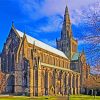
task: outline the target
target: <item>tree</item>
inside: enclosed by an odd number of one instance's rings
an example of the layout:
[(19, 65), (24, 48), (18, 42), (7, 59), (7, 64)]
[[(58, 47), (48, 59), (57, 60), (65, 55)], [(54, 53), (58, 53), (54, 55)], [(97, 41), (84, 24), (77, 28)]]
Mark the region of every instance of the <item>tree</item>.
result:
[(89, 78), (84, 81), (83, 86), (84, 87), (90, 89), (94, 89), (95, 90), (100, 89), (100, 75), (99, 77), (91, 75)]
[(84, 8), (86, 9), (83, 9), (81, 13), (82, 13), (81, 16), (80, 16), (83, 23), (83, 30), (85, 30), (82, 34), (81, 38), (80, 36), (79, 38), (87, 44), (87, 46), (85, 46), (86, 53), (88, 56), (88, 61), (91, 62), (91, 65), (96, 67), (97, 68), (99, 69), (97, 70), (99, 73), (100, 69), (100, 2), (96, 2), (95, 4), (90, 5), (88, 9)]

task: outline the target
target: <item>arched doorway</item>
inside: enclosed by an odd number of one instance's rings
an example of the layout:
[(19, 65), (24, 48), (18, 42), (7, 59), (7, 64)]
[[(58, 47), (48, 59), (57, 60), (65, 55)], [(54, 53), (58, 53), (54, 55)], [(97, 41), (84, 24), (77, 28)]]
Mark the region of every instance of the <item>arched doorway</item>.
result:
[(10, 75), (12, 76), (9, 76), (7, 83), (7, 92), (10, 93), (14, 93), (15, 85), (15, 79), (14, 75)]

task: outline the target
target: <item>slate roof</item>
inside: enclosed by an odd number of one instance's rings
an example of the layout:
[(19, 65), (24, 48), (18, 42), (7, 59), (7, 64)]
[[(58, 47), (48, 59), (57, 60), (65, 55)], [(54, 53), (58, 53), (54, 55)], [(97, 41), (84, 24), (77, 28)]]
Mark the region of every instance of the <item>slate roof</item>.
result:
[[(46, 44), (30, 36), (26, 34), (25, 34), (28, 42), (31, 44), (33, 44), (35, 41), (35, 44), (36, 46), (48, 51), (60, 56), (68, 59), (65, 54), (61, 51), (57, 49)], [(23, 38), (24, 33), (16, 29), (15, 29), (21, 38), (22, 36)]]

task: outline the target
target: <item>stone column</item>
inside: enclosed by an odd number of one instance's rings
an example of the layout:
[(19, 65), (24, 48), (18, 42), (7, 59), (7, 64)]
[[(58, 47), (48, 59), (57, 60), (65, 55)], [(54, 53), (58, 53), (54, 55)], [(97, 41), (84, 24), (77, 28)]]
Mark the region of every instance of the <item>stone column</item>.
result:
[(57, 70), (54, 70), (54, 76), (55, 74), (54, 78), (55, 76), (54, 82), (55, 80), (54, 86), (55, 91), (54, 89), (55, 92), (55, 96), (57, 93)]
[(64, 95), (68, 94), (67, 93), (67, 73), (65, 71), (64, 78)]
[(64, 95), (65, 87), (64, 88), (65, 82), (64, 84), (65, 80), (65, 72), (62, 72), (62, 82), (61, 80), (62, 86), (61, 84), (62, 88), (62, 95)]
[(45, 80), (45, 72), (43, 68), (42, 68), (41, 72), (42, 70), (41, 78), (42, 82), (41, 80), (41, 87), (42, 97), (45, 93), (45, 87), (44, 86), (45, 82), (44, 84)]
[(49, 94), (49, 86), (50, 88), (49, 83), (49, 77), (50, 79), (49, 75), (50, 77), (49, 69), (47, 69), (48, 75), (48, 81), (47, 79), (48, 83), (48, 96)]
[(48, 95), (49, 89), (49, 76), (48, 69), (45, 69), (45, 76), (44, 81), (45, 87), (44, 85), (45, 91), (45, 95)]
[(68, 94), (68, 93), (69, 89), (68, 91), (69, 81), (69, 74), (70, 73), (66, 72), (66, 87), (67, 91), (66, 89), (66, 94)]
[(74, 94), (77, 94), (76, 85), (76, 75), (74, 75)]
[(76, 94), (78, 94), (78, 75), (76, 75)]
[(63, 72), (61, 72), (61, 78), (60, 89), (61, 89), (60, 92), (63, 96), (63, 83), (64, 85), (63, 78)]
[(77, 87), (78, 85), (77, 89), (78, 87), (77, 92), (79, 95), (80, 93), (80, 75), (78, 75), (77, 78), (78, 78), (78, 82), (77, 82), (78, 84)]
[(73, 80), (73, 74), (71, 72), (70, 77), (70, 93), (73, 94), (73, 86), (72, 88)]
[(33, 82), (34, 79), (33, 74), (34, 73), (33, 70), (33, 60), (31, 58), (30, 63), (30, 70), (29, 68), (30, 73), (29, 84), (29, 88), (30, 94), (29, 92), (31, 98), (33, 95), (34, 90), (33, 92), (34, 89), (33, 84), (34, 80)]
[(42, 95), (41, 88), (41, 76), (42, 78), (41, 71), (41, 64), (39, 62), (38, 69), (38, 96), (41, 96)]

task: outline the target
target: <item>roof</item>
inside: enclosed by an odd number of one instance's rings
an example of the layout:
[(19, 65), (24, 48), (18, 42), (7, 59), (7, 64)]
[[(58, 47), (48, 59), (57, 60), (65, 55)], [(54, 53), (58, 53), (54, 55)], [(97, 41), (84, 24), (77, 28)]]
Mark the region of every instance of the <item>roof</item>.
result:
[(73, 55), (71, 60), (73, 61), (74, 60), (78, 60), (78, 59), (80, 55), (80, 53), (76, 52), (78, 53), (76, 53)]
[[(25, 34), (28, 42), (31, 44), (33, 44), (35, 41), (35, 44), (36, 46), (48, 51), (58, 55), (60, 56), (68, 59), (65, 54), (61, 51), (57, 49), (46, 44), (30, 36), (26, 34)], [(16, 30), (20, 37), (23, 37), (24, 33), (16, 29)]]

